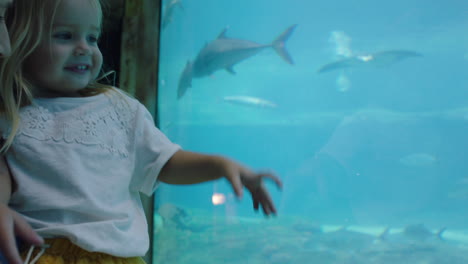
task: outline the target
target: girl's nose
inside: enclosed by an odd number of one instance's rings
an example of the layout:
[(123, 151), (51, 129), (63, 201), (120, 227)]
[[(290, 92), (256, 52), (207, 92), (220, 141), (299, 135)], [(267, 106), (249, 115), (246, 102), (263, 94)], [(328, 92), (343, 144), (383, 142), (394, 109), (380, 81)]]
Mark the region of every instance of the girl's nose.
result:
[(74, 50), (74, 55), (77, 56), (84, 56), (89, 55), (91, 54), (91, 50), (89, 46), (86, 42), (87, 41), (80, 41), (77, 45)]

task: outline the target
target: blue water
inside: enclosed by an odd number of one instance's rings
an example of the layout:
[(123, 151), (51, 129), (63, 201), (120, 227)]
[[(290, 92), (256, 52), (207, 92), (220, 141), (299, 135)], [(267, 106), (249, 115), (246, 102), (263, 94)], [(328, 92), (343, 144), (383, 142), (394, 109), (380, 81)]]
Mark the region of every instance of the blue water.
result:
[[(174, 241), (157, 254), (162, 263), (199, 263), (166, 253), (183, 246), (194, 247), (208, 233), (214, 244), (226, 241), (225, 235), (244, 240), (239, 231), (262, 221), (260, 227), (251, 228), (253, 233), (264, 227), (269, 231), (256, 236), (279, 242), (270, 249), (281, 250), (285, 255), (278, 256), (263, 248), (246, 252), (252, 245), (231, 244), (232, 250), (256, 260), (250, 262), (232, 261), (232, 263), (307, 263), (305, 251), (318, 253), (309, 248), (330, 238), (296, 245), (293, 249), (284, 246), (290, 242), (284, 236), (300, 223), (314, 223), (324, 228), (328, 226), (388, 227), (400, 231), (407, 225), (422, 224), (434, 232), (443, 227), (447, 228), (445, 239), (457, 249), (465, 242), (459, 238), (462, 234), (467, 244), (468, 163), (466, 159), (468, 124), (468, 2), (464, 0), (434, 1), (319, 1), (181, 0), (184, 8), (175, 10), (172, 21), (161, 34), (159, 105), (158, 123), (161, 129), (172, 140), (188, 150), (225, 155), (237, 160), (256, 170), (273, 170), (284, 181), (284, 189), (280, 192), (272, 184), (268, 185), (279, 211), (277, 218), (263, 222), (262, 216), (252, 211), (250, 199), (247, 194), (241, 202), (236, 200), (225, 180), (192, 186), (161, 186), (157, 193), (157, 206), (168, 203), (188, 211), (194, 224), (209, 223), (207, 233), (198, 229), (189, 230), (194, 242)], [(211, 76), (192, 79), (192, 86), (181, 99), (177, 99), (178, 79), (188, 59), (193, 61), (205, 44), (215, 39), (227, 25), (227, 36), (267, 44), (292, 24), (298, 25), (285, 45), (296, 64), (287, 64), (270, 48), (235, 65), (236, 76), (220, 69)], [(412, 57), (387, 66), (351, 67), (318, 74), (317, 70), (325, 64), (355, 55), (387, 50), (408, 50), (420, 53), (423, 57)], [(423, 250), (413, 254), (413, 263), (465, 263), (468, 259), (468, 253), (424, 240), (416, 243), (430, 246), (454, 258), (444, 260)], [(337, 249), (327, 245), (325, 257), (317, 263), (365, 263), (356, 256), (352, 262), (348, 253), (355, 248)], [(277, 104), (276, 109), (226, 103), (223, 96), (245, 95), (268, 100)], [(214, 193), (225, 194), (226, 203), (214, 206), (211, 199)], [(202, 259), (205, 252), (198, 248), (196, 252), (185, 255)], [(409, 257), (400, 252), (401, 258), (387, 263), (402, 263)], [(368, 263), (386, 263), (383, 257)], [(186, 240), (186, 229), (177, 234)], [(401, 247), (402, 243), (385, 247)], [(159, 232), (156, 237), (167, 237)]]

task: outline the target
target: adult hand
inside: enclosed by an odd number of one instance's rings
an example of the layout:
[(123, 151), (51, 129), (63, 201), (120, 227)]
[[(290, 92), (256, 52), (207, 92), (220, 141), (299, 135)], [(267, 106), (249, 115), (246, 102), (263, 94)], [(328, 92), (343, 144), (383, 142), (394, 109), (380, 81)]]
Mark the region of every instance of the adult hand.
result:
[(20, 256), (16, 245), (16, 241), (15, 237), (21, 238), (25, 243), (39, 246), (44, 243), (43, 239), (39, 236), (23, 218), (23, 217), (16, 212), (11, 209), (5, 204), (0, 204), (0, 251), (7, 260), (9, 264), (22, 264), (23, 262)]

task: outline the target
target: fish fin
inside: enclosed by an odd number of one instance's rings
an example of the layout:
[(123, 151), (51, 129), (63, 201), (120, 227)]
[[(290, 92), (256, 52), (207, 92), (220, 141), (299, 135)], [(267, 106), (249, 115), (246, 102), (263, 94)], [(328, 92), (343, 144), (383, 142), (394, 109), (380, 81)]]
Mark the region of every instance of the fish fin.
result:
[(386, 241), (389, 234), (390, 228), (391, 227), (387, 227), (378, 235), (377, 239), (380, 241)]
[(227, 38), (226, 35), (226, 33), (229, 27), (227, 25), (220, 34), (219, 34), (217, 38), (220, 39)]
[(233, 65), (226, 67), (226, 71), (227, 71), (232, 74), (235, 75), (236, 73), (233, 68)]

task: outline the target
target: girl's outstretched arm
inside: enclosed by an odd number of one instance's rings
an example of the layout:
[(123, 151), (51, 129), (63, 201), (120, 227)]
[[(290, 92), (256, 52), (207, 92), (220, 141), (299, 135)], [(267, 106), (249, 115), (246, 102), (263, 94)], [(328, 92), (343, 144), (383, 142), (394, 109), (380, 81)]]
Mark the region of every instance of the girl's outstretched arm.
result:
[(268, 173), (256, 173), (234, 161), (224, 157), (215, 155), (208, 155), (181, 150), (179, 150), (169, 160), (163, 168), (159, 176), (159, 181), (170, 184), (194, 184), (214, 180), (225, 177), (232, 186), (237, 197), (241, 198), (243, 194), (243, 187), (246, 187), (250, 192), (252, 196), (254, 209), (257, 211), (261, 204), (264, 213), (267, 215), (276, 214), (276, 210), (268, 192), (263, 183), (263, 179), (267, 178), (274, 181), (280, 189), (282, 186), (281, 180), (275, 175)]

